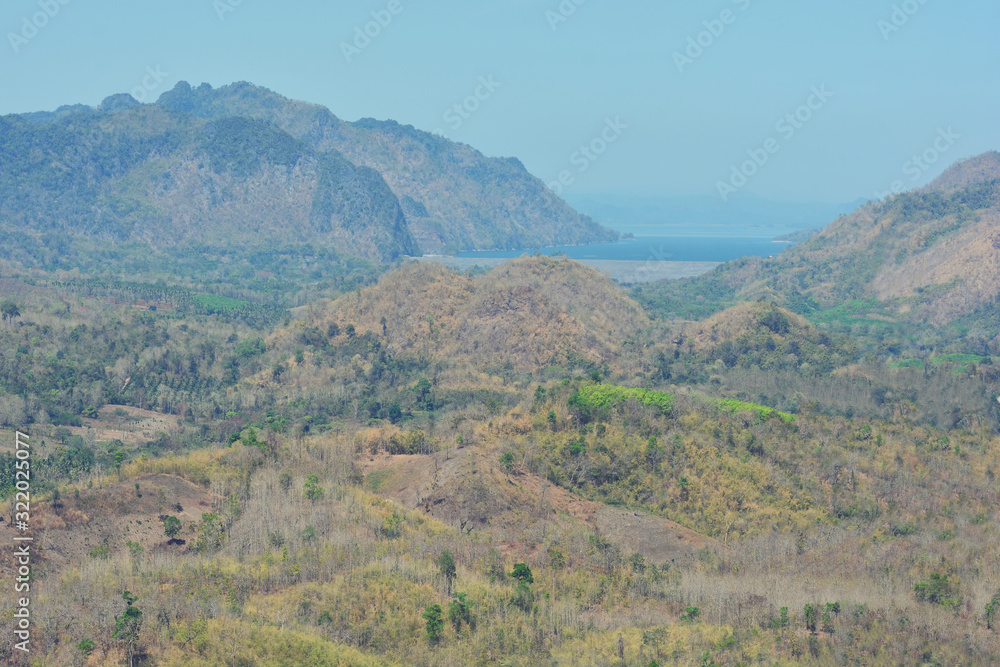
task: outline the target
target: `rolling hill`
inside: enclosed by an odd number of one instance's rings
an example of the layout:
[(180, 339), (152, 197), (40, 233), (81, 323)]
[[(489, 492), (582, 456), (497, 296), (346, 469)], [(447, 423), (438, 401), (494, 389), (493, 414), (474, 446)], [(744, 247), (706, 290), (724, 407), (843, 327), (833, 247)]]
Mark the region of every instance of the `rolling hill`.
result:
[[(0, 427), (32, 429), (32, 526), (38, 547), (31, 590), (36, 654), (49, 665), (126, 665), (130, 653), (150, 664), (466, 665), (835, 664), (852, 655), (858, 664), (998, 664), (1000, 640), (990, 626), (1000, 578), (995, 553), (997, 429), (993, 360), (936, 348), (924, 367), (895, 363), (770, 302), (739, 303), (697, 323), (655, 323), (609, 278), (570, 260), (528, 256), (486, 273), (457, 274), (434, 264), (413, 262), (387, 272), (379, 282), (325, 301), (317, 297), (276, 318), (258, 318), (212, 294), (207, 308), (181, 286), (87, 280), (42, 271), (0, 285), (19, 300), (21, 314), (0, 325)], [(12, 429), (0, 454), (0, 496), (10, 508), (0, 525), (2, 572), (13, 573), (15, 464)], [(113, 635), (130, 599), (145, 621), (132, 638)], [(746, 261), (728, 269), (762, 282)], [(13, 664), (11, 642), (0, 645), (0, 657)], [(706, 289), (706, 304), (723, 299)]]
[[(369, 332), (382, 336), (391, 352), (463, 360), (479, 367), (498, 367), (507, 364), (519, 370), (533, 371), (554, 364), (607, 364), (621, 357), (623, 343), (636, 338), (649, 322), (639, 306), (602, 274), (575, 262), (544, 257), (528, 257), (510, 261), (487, 274), (469, 278), (434, 263), (413, 263), (384, 275), (378, 284), (337, 300), (304, 321), (303, 327), (314, 326), (325, 332), (330, 324), (354, 325), (358, 334)], [(280, 336), (291, 340), (295, 331), (294, 326)]]

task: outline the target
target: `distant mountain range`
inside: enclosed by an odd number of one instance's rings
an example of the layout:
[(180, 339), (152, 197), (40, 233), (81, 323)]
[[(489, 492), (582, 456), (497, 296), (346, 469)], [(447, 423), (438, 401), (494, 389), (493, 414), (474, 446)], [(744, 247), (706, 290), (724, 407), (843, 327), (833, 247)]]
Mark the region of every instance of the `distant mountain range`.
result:
[(803, 230), (820, 228), (842, 215), (856, 210), (865, 200), (837, 204), (776, 202), (749, 195), (738, 195), (725, 202), (716, 196), (631, 196), (616, 194), (589, 194), (585, 195), (567, 195), (567, 201), (577, 209), (622, 232), (637, 234), (670, 236), (679, 235), (746, 237), (765, 237), (770, 238)]
[(141, 105), (129, 95), (112, 95), (96, 108), (76, 104), (45, 112), (0, 117), (0, 230), (34, 234), (53, 233), (115, 242), (138, 241), (159, 249), (189, 242), (258, 246), (313, 243), (333, 246), (339, 253), (380, 261), (427, 252), (528, 247), (612, 241), (619, 236), (574, 211), (514, 159), (487, 158), (470, 147), (390, 121), (343, 122), (322, 106), (292, 101), (263, 88), (242, 82), (215, 89), (205, 83), (195, 89), (183, 81), (153, 104)]
[(1000, 153), (990, 152), (954, 164), (926, 187), (866, 204), (851, 214), (840, 217), (819, 232), (771, 260), (748, 258), (724, 264), (711, 273), (682, 285), (662, 287), (663, 294), (655, 296), (666, 309), (680, 310), (691, 293), (710, 294), (716, 304), (752, 299), (779, 300), (800, 311), (812, 307), (831, 307), (858, 299), (876, 299), (889, 317), (942, 325), (972, 315), (1000, 323)]

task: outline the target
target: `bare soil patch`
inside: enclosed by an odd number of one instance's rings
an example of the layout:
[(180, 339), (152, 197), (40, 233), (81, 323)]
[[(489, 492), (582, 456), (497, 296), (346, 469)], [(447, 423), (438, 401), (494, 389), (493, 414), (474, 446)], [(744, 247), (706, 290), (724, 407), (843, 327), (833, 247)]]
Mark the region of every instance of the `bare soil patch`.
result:
[(387, 455), (367, 457), (360, 462), (367, 488), (410, 509), (419, 509), (444, 522), (464, 530), (489, 530), (500, 542), (505, 552), (522, 552), (525, 546), (522, 535), (540, 521), (577, 523), (607, 539), (627, 553), (639, 552), (650, 562), (691, 562), (702, 549), (718, 550), (723, 547), (718, 542), (666, 519), (645, 513), (613, 507), (585, 499), (534, 474), (518, 471), (507, 477), (491, 459), (475, 448), (464, 448), (450, 454), (393, 456)]
[[(143, 550), (139, 557), (144, 559), (155, 551), (166, 549), (182, 551), (189, 547), (184, 544), (168, 544), (160, 516), (173, 515), (181, 521), (183, 528), (180, 538), (189, 542), (193, 534), (191, 527), (200, 520), (202, 513), (212, 511), (217, 499), (207, 490), (175, 475), (155, 474), (121, 482), (104, 482), (103, 488), (81, 489), (79, 497), (65, 492), (57, 508), (50, 502), (32, 502), (30, 523), (35, 537), (35, 565), (40, 576), (48, 576), (58, 572), (65, 566), (76, 566), (94, 560), (129, 557), (128, 541), (141, 546)], [(10, 545), (15, 534), (20, 534), (10, 523), (10, 516), (6, 516), (0, 527), (0, 571), (6, 576), (11, 573)], [(138, 496), (135, 487), (137, 480), (140, 486)]]
[[(100, 410), (98, 419), (83, 419), (84, 427), (67, 427), (73, 435), (91, 436), (97, 441), (105, 442), (118, 439), (127, 444), (135, 445), (154, 440), (158, 432), (171, 432), (179, 430), (181, 422), (176, 416), (130, 406), (106, 405)], [(117, 414), (122, 410), (126, 415)]]

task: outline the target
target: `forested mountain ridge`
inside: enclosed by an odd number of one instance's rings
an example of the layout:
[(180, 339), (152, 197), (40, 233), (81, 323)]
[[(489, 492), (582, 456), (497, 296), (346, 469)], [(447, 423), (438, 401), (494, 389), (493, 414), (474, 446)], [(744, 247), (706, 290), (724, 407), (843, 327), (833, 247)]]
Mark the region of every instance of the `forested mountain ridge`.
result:
[(153, 105), (130, 104), (120, 96), (110, 99), (97, 110), (56, 114), (53, 122), (38, 122), (39, 118), (0, 117), (0, 217), (4, 231), (37, 234), (54, 233), (112, 242), (141, 242), (153, 248), (171, 248), (190, 242), (246, 247), (315, 243), (334, 247), (338, 253), (384, 262), (418, 251), (398, 200), (375, 170), (356, 166), (335, 152), (318, 152), (266, 122), (234, 117), (209, 121)]
[(426, 251), (514, 248), (610, 241), (619, 235), (576, 213), (514, 159), (489, 159), (470, 147), (390, 121), (343, 122), (323, 107), (292, 101), (244, 82), (215, 90), (206, 84), (194, 89), (182, 82), (154, 104), (140, 104), (129, 95), (112, 95), (96, 108), (76, 104), (51, 111), (0, 117), (0, 230), (34, 236), (52, 234), (117, 243), (134, 242), (159, 250), (190, 244), (262, 247), (307, 245), (332, 249), (338, 255), (384, 262)]
[(866, 204), (850, 215), (842, 216), (815, 235), (772, 260), (748, 258), (722, 265), (708, 276), (638, 290), (649, 298), (648, 304), (674, 312), (700, 307), (696, 312), (702, 315), (745, 299), (775, 299), (804, 314), (859, 299), (877, 299), (885, 317), (916, 322), (948, 323), (969, 316), (993, 318), (1000, 289), (1000, 237), (996, 232), (1000, 219), (1000, 161), (993, 151), (956, 164), (928, 186)]
[(241, 82), (215, 89), (205, 83), (195, 89), (184, 81), (160, 97), (158, 105), (207, 118), (237, 115), (267, 120), (320, 151), (336, 150), (355, 163), (377, 169), (400, 199), (414, 235), (426, 252), (484, 249), (513, 249), (614, 241), (618, 234), (577, 213), (513, 158), (488, 158), (471, 147), (392, 121), (365, 119), (352, 123), (344, 122), (322, 106), (290, 100), (264, 88)]

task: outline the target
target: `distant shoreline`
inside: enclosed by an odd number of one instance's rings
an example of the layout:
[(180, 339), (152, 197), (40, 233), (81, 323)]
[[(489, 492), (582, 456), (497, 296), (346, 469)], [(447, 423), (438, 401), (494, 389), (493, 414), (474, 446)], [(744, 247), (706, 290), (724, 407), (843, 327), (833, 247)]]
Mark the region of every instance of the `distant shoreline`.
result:
[[(723, 262), (675, 261), (664, 261), (577, 259), (575, 261), (597, 270), (622, 283), (647, 283), (662, 280), (673, 280), (704, 275), (718, 266)], [(435, 255), (426, 255), (411, 258), (418, 261), (439, 263), (454, 269), (465, 270), (477, 267), (490, 269), (517, 258), (473, 257), (462, 257)]]

